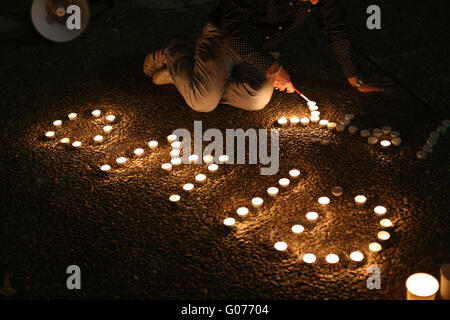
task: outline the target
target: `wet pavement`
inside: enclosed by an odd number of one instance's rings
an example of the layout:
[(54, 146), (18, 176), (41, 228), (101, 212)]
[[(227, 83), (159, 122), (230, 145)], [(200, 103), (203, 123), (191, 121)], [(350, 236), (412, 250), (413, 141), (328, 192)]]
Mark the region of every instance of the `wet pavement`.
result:
[[(279, 117), (308, 116), (307, 106), (299, 96), (276, 92), (268, 106), (260, 112), (247, 112), (222, 105), (206, 115), (189, 110), (173, 86), (154, 86), (142, 72), (142, 62), (147, 52), (161, 46), (172, 37), (195, 39), (213, 5), (211, 1), (176, 1), (157, 7), (156, 2), (139, 0), (129, 4), (121, 2), (92, 21), (81, 38), (66, 44), (51, 44), (32, 34), (2, 43), (1, 55), (0, 175), (1, 179), (0, 254), (0, 277), (11, 281), (0, 289), (0, 298), (217, 299), (405, 299), (404, 281), (411, 273), (422, 271), (437, 276), (442, 263), (449, 260), (449, 136), (444, 134), (427, 160), (418, 160), (416, 154), (442, 120), (448, 119), (449, 86), (445, 12), (449, 5), (440, 0), (434, 7), (402, 1), (383, 5), (383, 29), (371, 32), (364, 27), (368, 1), (346, 1), (348, 23), (358, 52), (357, 60), (364, 74), (380, 77), (393, 76), (396, 84), (380, 95), (363, 95), (349, 88), (326, 42), (312, 21), (281, 48), (281, 60), (291, 73), (294, 84), (319, 104), (322, 118), (337, 122), (354, 113), (352, 124), (363, 130), (388, 126), (401, 133), (402, 146), (385, 148), (370, 145), (357, 133), (331, 131), (312, 126), (277, 126)], [(274, 176), (259, 176), (259, 165), (221, 165), (216, 173), (209, 173), (206, 165), (182, 165), (167, 173), (159, 167), (170, 158), (166, 136), (179, 127), (192, 130), (195, 119), (203, 121), (203, 129), (256, 128), (280, 128), (280, 172)], [(386, 229), (392, 237), (386, 241), (377, 240), (377, 233), (383, 229), (372, 209), (379, 204), (385, 206), (393, 227)], [(66, 288), (66, 267), (75, 263), (82, 269), (82, 290), (71, 291)], [(266, 188), (274, 186), (295, 167), (300, 173), (276, 198), (267, 197)], [(366, 288), (367, 268), (373, 264), (381, 268), (381, 290)], [(116, 114), (113, 130), (100, 145), (92, 140), (107, 123), (104, 114)], [(83, 143), (79, 150), (57, 143), (63, 136)], [(54, 139), (45, 139), (44, 132), (54, 129), (53, 120), (64, 120)], [(348, 258), (353, 250), (364, 252), (364, 260), (357, 264)], [(312, 265), (301, 261), (304, 253), (314, 253), (318, 260)], [(358, 207), (352, 198), (360, 193), (367, 197), (367, 204)], [(333, 266), (324, 260), (329, 253), (336, 253), (341, 260)], [(282, 253), (273, 249), (276, 241), (285, 241), (289, 248)], [(259, 195), (265, 202), (260, 208), (252, 208), (251, 199)], [(380, 252), (370, 252), (368, 246), (376, 240), (384, 247)], [(314, 223), (307, 220), (304, 214), (315, 210), (320, 216)], [(325, 207), (316, 204), (319, 196), (328, 196), (332, 202)], [(330, 194), (333, 186), (341, 186), (345, 192), (339, 198)], [(244, 218), (235, 213), (240, 206), (247, 206), (251, 212)], [(237, 219), (233, 227), (225, 227), (222, 221), (228, 216)], [(297, 235), (289, 229), (295, 224), (304, 225), (304, 232)], [(196, 184), (192, 193), (182, 191), (182, 185), (189, 182)], [(205, 183), (193, 183), (197, 173), (207, 174)], [(149, 140), (157, 140), (160, 146), (152, 151), (146, 145)], [(114, 162), (120, 155), (130, 159), (121, 167)], [(182, 195), (178, 204), (167, 201), (171, 194)], [(95, 109), (103, 110), (103, 116), (94, 119), (90, 113)], [(139, 158), (132, 151), (141, 146), (146, 152)], [(110, 163), (113, 169), (103, 173), (98, 167)], [(66, 119), (70, 111), (79, 114), (74, 122)], [(311, 135), (317, 136), (318, 142), (311, 141)]]

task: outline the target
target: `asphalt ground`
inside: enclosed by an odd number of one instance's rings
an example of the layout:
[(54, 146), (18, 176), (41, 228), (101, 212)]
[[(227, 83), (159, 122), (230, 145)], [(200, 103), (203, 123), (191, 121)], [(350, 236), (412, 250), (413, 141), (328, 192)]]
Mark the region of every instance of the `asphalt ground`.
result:
[[(173, 37), (195, 40), (213, 4), (187, 1), (179, 5), (159, 7), (152, 2), (120, 2), (91, 22), (83, 35), (75, 41), (63, 44), (49, 43), (33, 33), (1, 43), (1, 74), (0, 167), (1, 187), (0, 277), (7, 280), (0, 291), (1, 299), (405, 299), (405, 279), (413, 272), (429, 272), (438, 278), (440, 265), (449, 261), (449, 135), (441, 137), (433, 153), (424, 161), (415, 157), (432, 131), (449, 115), (447, 105), (449, 90), (446, 23), (447, 2), (441, 1), (430, 7), (422, 2), (400, 1), (382, 4), (383, 26), (380, 31), (368, 31), (365, 25), (367, 1), (346, 1), (348, 23), (358, 54), (356, 60), (368, 78), (393, 77), (396, 83), (382, 94), (364, 95), (349, 88), (324, 38), (312, 21), (281, 48), (281, 60), (291, 74), (295, 85), (320, 105), (321, 117), (334, 121), (342, 120), (346, 114), (355, 114), (351, 124), (364, 130), (389, 126), (402, 133), (403, 145), (386, 149), (369, 145), (359, 134), (341, 133), (311, 126), (277, 126), (279, 117), (307, 116), (307, 107), (299, 96), (276, 92), (268, 106), (262, 111), (248, 112), (222, 105), (210, 113), (200, 114), (189, 109), (173, 86), (155, 86), (142, 72), (142, 62), (147, 53)], [(208, 173), (206, 165), (182, 165), (167, 173), (159, 167), (170, 159), (166, 137), (176, 128), (192, 129), (194, 120), (202, 120), (204, 129), (254, 128), (280, 128), (280, 171), (276, 176), (260, 176), (258, 165), (221, 165), (216, 174)], [(372, 210), (375, 205), (387, 206), (386, 218), (392, 219), (391, 237), (380, 252), (369, 252), (368, 245), (382, 228)], [(94, 108), (117, 115), (113, 130), (100, 145), (91, 141), (106, 123), (104, 116), (95, 119), (89, 114)], [(294, 167), (302, 174), (275, 198), (267, 197), (266, 189), (277, 184)], [(74, 263), (82, 269), (82, 289), (70, 291), (66, 286), (66, 267)], [(367, 269), (371, 264), (381, 268), (381, 290), (370, 290), (366, 287)], [(207, 173), (207, 180), (188, 194), (181, 189), (184, 183), (193, 182), (196, 173)], [(57, 118), (64, 120), (62, 128), (55, 130), (57, 139), (47, 140), (43, 135)], [(75, 149), (57, 143), (63, 137), (82, 140), (83, 148)], [(354, 250), (361, 250), (366, 258), (360, 263), (349, 261), (348, 254)], [(329, 252), (340, 256), (339, 264), (329, 265), (324, 259)], [(310, 265), (301, 261), (304, 253), (315, 253), (317, 261)], [(356, 206), (352, 197), (363, 193), (368, 199), (364, 206)], [(235, 210), (241, 206), (249, 206), (250, 214), (244, 218), (236, 216)], [(260, 195), (265, 201), (261, 208), (252, 208), (250, 199)], [(313, 223), (307, 221), (304, 214), (309, 211), (318, 211), (319, 219)], [(302, 234), (294, 235), (289, 228), (298, 222), (306, 228)], [(332, 202), (325, 208), (316, 204), (319, 196), (329, 196)], [(285, 241), (289, 247), (283, 253), (273, 249), (276, 241)], [(333, 186), (342, 186), (344, 193), (339, 199), (330, 194)], [(222, 219), (232, 216), (238, 221), (234, 227), (223, 226)], [(157, 150), (150, 151), (145, 143), (153, 139), (161, 143)], [(126, 165), (118, 166), (113, 162), (119, 155), (130, 158)], [(167, 200), (174, 192), (182, 197), (176, 205)], [(139, 159), (132, 153), (138, 146), (146, 150)], [(20, 1), (11, 11), (22, 12), (27, 7)], [(98, 169), (106, 162), (113, 168), (107, 174)], [(78, 114), (77, 120), (69, 121), (66, 116), (72, 111)], [(319, 142), (311, 142), (311, 135), (319, 136)], [(330, 145), (320, 144), (326, 138)]]

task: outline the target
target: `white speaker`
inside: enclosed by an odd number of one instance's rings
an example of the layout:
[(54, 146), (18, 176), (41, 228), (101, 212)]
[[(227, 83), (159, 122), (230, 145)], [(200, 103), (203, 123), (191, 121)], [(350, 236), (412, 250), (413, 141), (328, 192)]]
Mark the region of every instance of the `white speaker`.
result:
[(80, 35), (85, 29), (89, 21), (90, 12), (87, 0), (33, 0), (31, 10), (31, 20), (37, 32), (45, 38), (52, 41), (59, 42), (66, 42), (74, 39)]

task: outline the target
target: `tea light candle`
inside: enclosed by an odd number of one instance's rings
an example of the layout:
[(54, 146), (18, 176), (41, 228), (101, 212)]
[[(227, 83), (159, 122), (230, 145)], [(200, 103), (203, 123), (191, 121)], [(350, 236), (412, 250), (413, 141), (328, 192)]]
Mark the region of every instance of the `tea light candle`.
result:
[(331, 263), (329, 264), (334, 264), (339, 262), (339, 257), (335, 254), (332, 253), (328, 254), (325, 258), (326, 262)]
[(288, 247), (286, 243), (281, 241), (280, 242), (276, 242), (274, 246), (276, 250), (281, 251), (285, 251), (287, 248)]
[(176, 149), (172, 150), (171, 149), (170, 154), (171, 158), (178, 158), (180, 155), (180, 150)]
[(314, 212), (309, 212), (306, 214), (306, 218), (311, 221), (313, 221), (317, 220), (319, 216), (318, 217), (318, 213)]
[(177, 166), (181, 164), (182, 162), (180, 158), (172, 158), (170, 162), (173, 166)]
[(381, 129), (377, 128), (376, 127), (373, 131), (373, 135), (376, 137), (380, 137), (382, 135), (383, 131)]
[(173, 149), (180, 149), (181, 147), (181, 142), (179, 141), (175, 141), (171, 143), (172, 150)]
[(358, 251), (352, 251), (350, 255), (350, 259), (353, 261), (358, 262), (362, 261), (364, 258), (364, 256), (362, 252)]
[(310, 138), (311, 142), (316, 143), (320, 141), (320, 137), (316, 135), (310, 135)]
[(203, 161), (207, 164), (209, 164), (213, 162), (214, 161), (214, 157), (211, 155), (206, 155), (204, 156), (203, 157)]
[(360, 205), (365, 204), (365, 203), (367, 199), (364, 195), (357, 195), (354, 199), (356, 203)]
[(450, 120), (444, 120), (440, 123), (443, 125), (447, 127), (447, 128), (450, 127)]
[(379, 233), (378, 231), (377, 237), (379, 240), (384, 241), (388, 240), (390, 238), (390, 234), (386, 231), (380, 231)]
[(320, 117), (320, 112), (318, 111), (311, 111), (311, 113), (310, 113), (312, 117)]
[(195, 180), (198, 182), (204, 182), (206, 179), (207, 178), (205, 174), (198, 174), (195, 176)]
[(424, 151), (418, 151), (416, 154), (417, 158), (422, 159), (420, 160), (426, 159), (427, 155), (428, 154)]
[(300, 121), (300, 123), (304, 126), (308, 125), (310, 123), (310, 119), (308, 118), (301, 118)]
[(154, 149), (158, 147), (158, 142), (156, 141), (150, 141), (148, 144), (148, 146), (152, 149)]
[(241, 207), (237, 209), (237, 214), (241, 216), (246, 216), (249, 212), (248, 208), (244, 207)]
[(172, 135), (167, 136), (167, 139), (169, 143), (171, 143), (175, 141), (176, 139), (177, 141), (177, 136), (172, 134)]
[(109, 171), (111, 169), (110, 165), (106, 164), (104, 165), (103, 165), (99, 168), (103, 171)]
[(441, 134), (443, 134), (447, 133), (447, 127), (445, 126), (441, 126), (437, 127), (437, 132)]
[(293, 225), (291, 229), (293, 233), (299, 234), (303, 232), (304, 231), (304, 227), (301, 225)]
[(386, 214), (387, 210), (384, 206), (376, 206), (374, 209), (374, 213), (378, 216), (382, 216)]
[(370, 145), (374, 145), (378, 142), (378, 138), (376, 137), (371, 136), (371, 137), (368, 138), (368, 144)]
[(369, 250), (373, 252), (377, 252), (381, 251), (382, 247), (378, 242), (373, 242), (369, 244)]
[(325, 145), (329, 145), (330, 144), (330, 140), (326, 138), (325, 138), (321, 140), (321, 144), (325, 146)]
[(190, 192), (188, 191), (192, 191), (194, 189), (194, 185), (191, 183), (186, 183), (188, 184), (184, 184), (183, 187), (184, 190)]
[(324, 119), (319, 121), (319, 125), (322, 127), (327, 127), (327, 126), (329, 122), (329, 121)]
[(328, 205), (330, 203), (330, 199), (329, 198), (324, 196), (325, 197), (320, 197), (318, 200), (319, 204), (324, 205)]
[(113, 127), (109, 125), (103, 127), (103, 131), (106, 133), (110, 133), (111, 132)]
[(321, 119), (317, 116), (311, 116), (310, 119), (311, 123), (316, 123)]
[(331, 130), (335, 130), (337, 125), (335, 125), (337, 124), (333, 122), (329, 122), (327, 125), (327, 129)]
[(82, 146), (82, 143), (79, 141), (74, 141), (72, 144), (72, 145), (74, 148), (78, 148)]
[(273, 197), (277, 195), (279, 191), (279, 189), (275, 187), (269, 187), (267, 190), (268, 195)]
[(308, 101), (307, 103), (308, 107), (316, 106), (318, 104), (314, 101)]
[(342, 195), (343, 193), (343, 188), (338, 186), (331, 188), (331, 192), (334, 196), (338, 197)]
[(278, 122), (279, 125), (284, 126), (288, 123), (288, 120), (284, 117), (283, 117), (279, 119)]
[(191, 164), (197, 162), (199, 158), (198, 155), (194, 154), (193, 155), (189, 155), (188, 158), (188, 160)]
[(363, 130), (361, 130), (360, 133), (361, 137), (366, 138), (370, 136), (370, 131), (365, 129)]
[(108, 115), (106, 118), (107, 121), (109, 122), (113, 122), (114, 121), (116, 117), (113, 115)]
[(229, 160), (229, 156), (227, 155), (222, 155), (218, 157), (219, 161), (219, 162), (223, 164), (223, 163), (227, 163)]
[(62, 120), (55, 120), (54, 122), (53, 120), (53, 125), (57, 127), (61, 127), (62, 125)]
[(170, 171), (172, 170), (172, 166), (171, 163), (165, 163), (161, 165), (161, 168), (166, 171)]
[(317, 111), (318, 110), (318, 106), (315, 105), (313, 106), (308, 107), (311, 112), (313, 111)]
[(400, 132), (396, 131), (392, 131), (390, 135), (391, 135), (392, 138), (399, 138), (400, 136)]
[(345, 119), (341, 121), (340, 124), (344, 125), (346, 128), (351, 122), (351, 121), (347, 119)]
[(394, 146), (400, 146), (402, 142), (402, 139), (400, 138), (392, 138), (392, 140), (391, 141)]
[(99, 109), (95, 110), (94, 110), (91, 112), (92, 116), (96, 117), (96, 118), (100, 116), (101, 114), (101, 110), (97, 110)]
[(428, 152), (426, 153), (431, 153), (433, 150), (433, 146), (434, 145), (430, 144), (426, 143), (428, 144), (423, 145), (423, 151)]
[(357, 132), (358, 131), (358, 127), (354, 126), (350, 126), (348, 129), (348, 132), (349, 130), (350, 134), (353, 134)]
[(439, 283), (437, 279), (430, 274), (422, 273), (415, 273), (408, 277), (406, 281), (407, 296), (407, 300), (434, 300), (436, 294), (439, 289)]
[(382, 140), (380, 143), (380, 145), (384, 148), (389, 148), (387, 147), (391, 146), (391, 142), (387, 140)]
[(296, 178), (300, 175), (300, 171), (296, 169), (293, 169), (289, 171), (289, 175), (294, 178)]
[(337, 123), (336, 130), (336, 131), (341, 132), (343, 132), (345, 130), (346, 126), (340, 123), (338, 125)]
[(173, 196), (172, 194), (169, 198), (170, 201), (173, 202), (178, 202), (181, 198), (179, 195), (175, 194)]
[(64, 144), (68, 144), (70, 141), (70, 139), (68, 138), (62, 138), (60, 141), (60, 143)]
[(138, 148), (134, 150), (134, 154), (137, 156), (141, 156), (144, 152), (144, 149), (140, 148)]
[(208, 165), (208, 170), (211, 172), (216, 172), (218, 169), (219, 168), (217, 164), (212, 164)]
[(103, 136), (102, 135), (98, 135), (93, 138), (95, 142), (102, 142), (103, 140)]
[(345, 114), (344, 119), (350, 121), (354, 118), (354, 115), (352, 114)]
[(260, 207), (263, 203), (264, 202), (262, 198), (258, 197), (256, 197), (252, 199), (252, 205), (256, 207)]
[(290, 182), (289, 179), (285, 178), (281, 178), (279, 181), (280, 186), (285, 188), (289, 186)]
[(450, 263), (446, 263), (441, 267), (440, 272), (440, 295), (442, 299), (446, 300), (450, 300)]
[(431, 137), (430, 136), (427, 140), (427, 143), (433, 145), (433, 146), (437, 145), (438, 141), (438, 139)]
[(75, 113), (69, 113), (68, 116), (69, 120), (73, 121), (74, 120), (77, 118), (77, 114)]
[(224, 225), (229, 226), (233, 226), (235, 223), (236, 222), (234, 218), (227, 218), (223, 220)]
[(441, 136), (440, 135), (438, 132), (434, 131), (430, 133), (430, 137), (432, 137), (437, 139)]
[(53, 131), (49, 131), (45, 133), (45, 136), (48, 138), (54, 138), (55, 136), (55, 132)]
[(382, 130), (384, 134), (389, 134), (391, 132), (392, 128), (388, 126), (384, 126), (383, 128), (382, 126)]
[(380, 220), (380, 225), (385, 228), (389, 228), (393, 225), (391, 220), (389, 219), (384, 219)]
[(290, 118), (290, 123), (294, 125), (298, 124), (300, 121), (300, 119), (298, 117), (294, 116)]
[(316, 260), (316, 256), (314, 254), (310, 253), (307, 253), (303, 255), (302, 260), (306, 263), (311, 264), (315, 262)]
[(125, 157), (120, 157), (116, 159), (116, 162), (119, 164), (123, 164), (127, 162), (127, 158)]

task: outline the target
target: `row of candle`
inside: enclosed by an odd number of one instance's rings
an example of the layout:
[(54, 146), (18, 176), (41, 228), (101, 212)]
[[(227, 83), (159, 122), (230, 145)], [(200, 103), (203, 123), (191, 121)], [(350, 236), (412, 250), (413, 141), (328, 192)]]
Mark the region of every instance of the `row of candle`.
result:
[(442, 121), (441, 125), (436, 128), (436, 130), (431, 132), (428, 138), (426, 144), (422, 145), (422, 150), (418, 151), (416, 155), (418, 159), (426, 159), (428, 154), (432, 152), (437, 144), (439, 139), (441, 135), (447, 133), (447, 130), (450, 126), (450, 122), (449, 120), (446, 120)]

